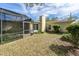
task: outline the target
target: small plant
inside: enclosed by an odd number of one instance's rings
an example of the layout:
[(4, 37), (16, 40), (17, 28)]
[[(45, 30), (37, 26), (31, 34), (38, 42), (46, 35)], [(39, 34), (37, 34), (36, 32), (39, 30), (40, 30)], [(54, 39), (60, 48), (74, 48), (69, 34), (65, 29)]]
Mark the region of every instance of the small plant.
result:
[(54, 25), (53, 28), (55, 33), (59, 33), (60, 31), (60, 26), (58, 25)]

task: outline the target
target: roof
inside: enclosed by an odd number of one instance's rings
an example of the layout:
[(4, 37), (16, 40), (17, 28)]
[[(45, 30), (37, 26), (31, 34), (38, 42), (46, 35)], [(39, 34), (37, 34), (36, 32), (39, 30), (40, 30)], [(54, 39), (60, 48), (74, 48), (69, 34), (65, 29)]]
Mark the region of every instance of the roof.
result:
[(56, 20), (52, 21), (54, 20), (50, 20), (46, 22), (48, 23), (46, 24), (57, 24), (66, 23), (70, 23), (74, 22), (74, 20), (68, 21), (60, 21)]
[[(12, 11), (7, 9), (1, 8), (0, 7), (0, 12), (6, 13), (19, 16), (24, 16), (29, 18), (29, 17), (23, 14)], [(2, 10), (4, 11), (1, 11)]]
[[(0, 12), (7, 14), (13, 15), (16, 16), (24, 17), (26, 21), (31, 21), (32, 19), (27, 16), (23, 14), (19, 13), (9, 10), (2, 8), (0, 8)], [(8, 20), (7, 19), (7, 21), (8, 21)], [(10, 20), (9, 19), (9, 21), (10, 21)]]

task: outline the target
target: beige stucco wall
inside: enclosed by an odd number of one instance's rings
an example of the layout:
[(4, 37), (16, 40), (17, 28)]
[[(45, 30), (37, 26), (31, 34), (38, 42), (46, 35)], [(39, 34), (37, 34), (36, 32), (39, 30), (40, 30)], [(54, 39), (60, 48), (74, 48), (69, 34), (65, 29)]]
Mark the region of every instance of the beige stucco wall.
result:
[(46, 16), (40, 16), (40, 26), (41, 32), (45, 32), (46, 26)]
[(34, 30), (33, 29), (33, 23), (32, 22), (28, 23), (30, 24), (30, 31)]

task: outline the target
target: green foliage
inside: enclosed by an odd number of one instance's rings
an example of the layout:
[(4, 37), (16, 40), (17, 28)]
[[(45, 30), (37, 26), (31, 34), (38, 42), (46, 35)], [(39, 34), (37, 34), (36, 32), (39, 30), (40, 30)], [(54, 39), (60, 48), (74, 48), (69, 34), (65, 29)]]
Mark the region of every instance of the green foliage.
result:
[(72, 39), (70, 34), (64, 34), (61, 38), (62, 41), (72, 42)]
[(75, 24), (73, 25), (71, 25), (65, 29), (69, 30), (67, 31), (73, 35), (77, 35), (76, 34), (78, 35), (79, 33), (79, 25)]
[(60, 26), (58, 25), (54, 25), (53, 28), (55, 33), (59, 33), (60, 31)]
[(75, 46), (73, 47), (78, 47), (79, 45), (79, 25), (75, 24), (74, 25), (70, 25), (70, 26), (66, 28), (69, 33), (69, 34), (65, 36), (65, 35), (61, 38), (65, 39), (65, 41), (67, 41), (73, 44)]

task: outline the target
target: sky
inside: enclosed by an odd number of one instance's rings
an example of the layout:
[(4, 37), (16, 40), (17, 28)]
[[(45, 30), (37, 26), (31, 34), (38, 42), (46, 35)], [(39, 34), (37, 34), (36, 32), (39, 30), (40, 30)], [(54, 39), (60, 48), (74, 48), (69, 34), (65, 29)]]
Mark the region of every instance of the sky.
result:
[(26, 6), (22, 3), (0, 3), (0, 8), (3, 8), (11, 10), (19, 13), (24, 14), (33, 19), (34, 20), (38, 20), (36, 19), (40, 18), (38, 17), (43, 15), (48, 17), (51, 18), (57, 17), (60, 18), (65, 18), (69, 16), (71, 12), (72, 17), (73, 16), (79, 17), (79, 3), (46, 3), (43, 5), (42, 6), (38, 5), (31, 7), (27, 7), (26, 9)]

